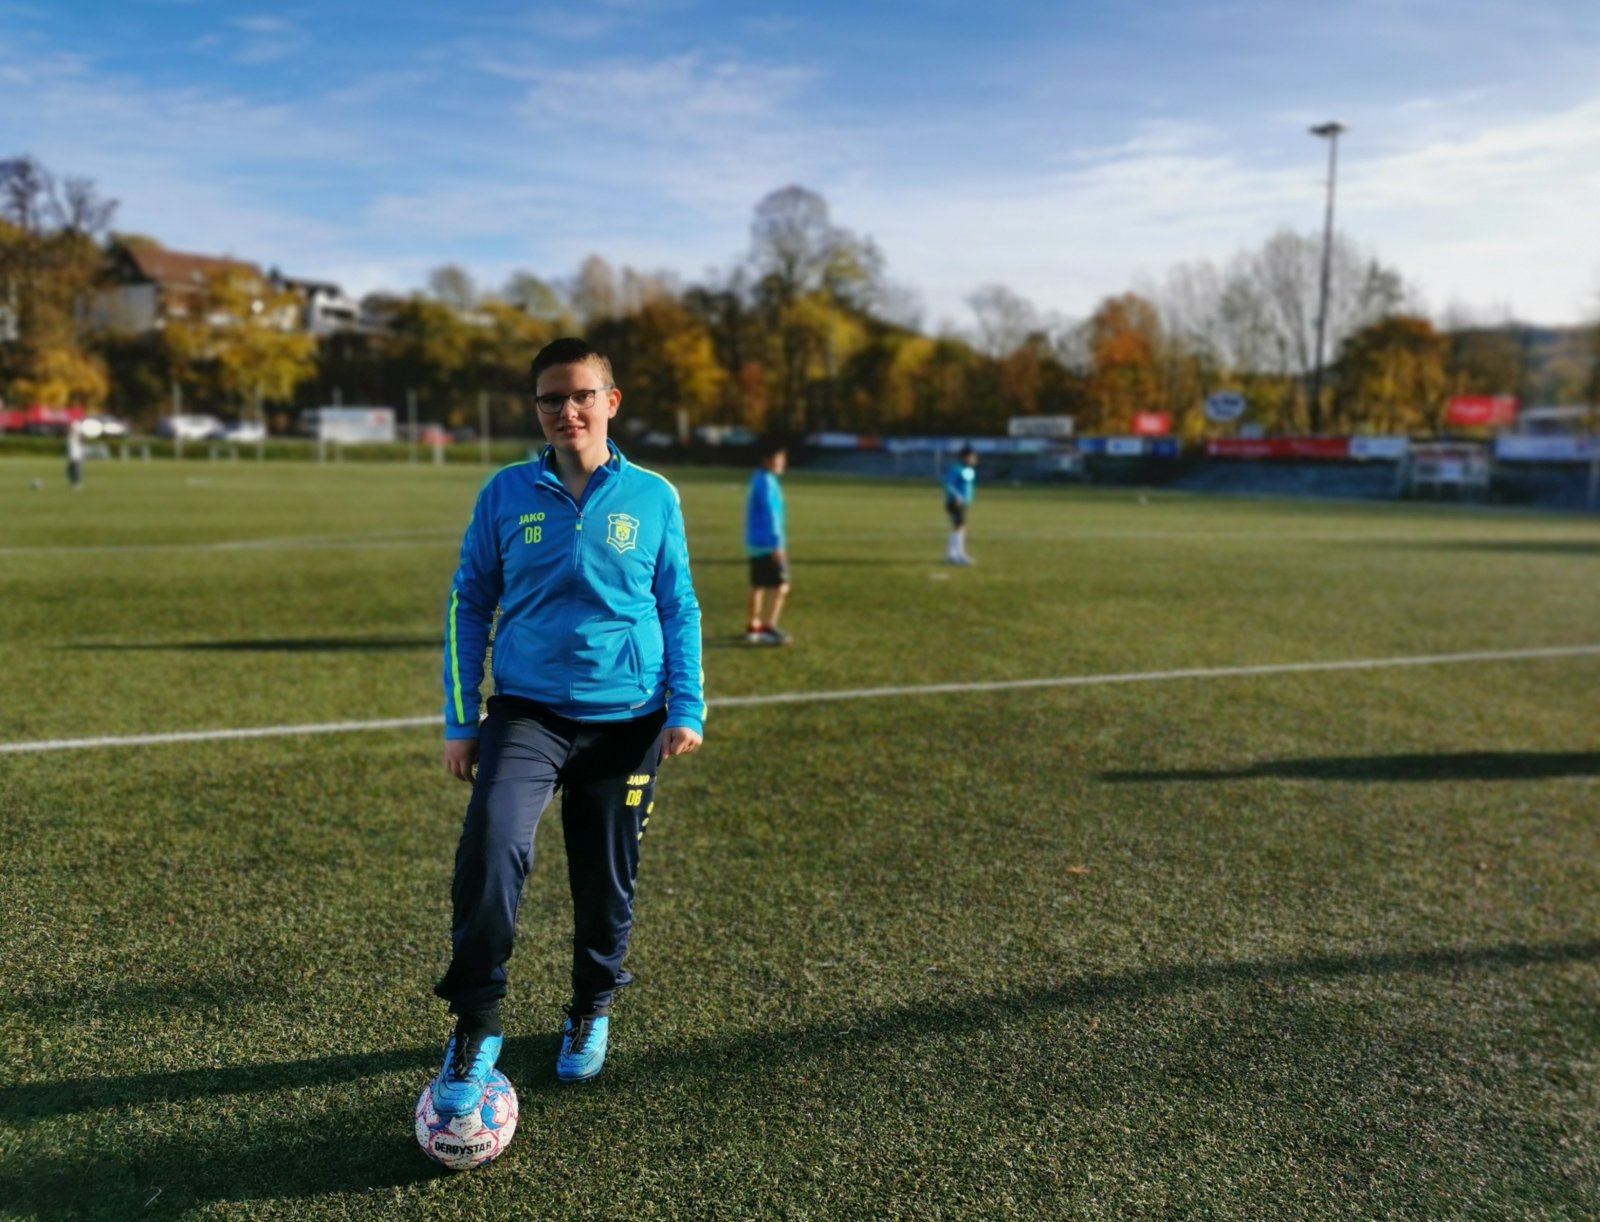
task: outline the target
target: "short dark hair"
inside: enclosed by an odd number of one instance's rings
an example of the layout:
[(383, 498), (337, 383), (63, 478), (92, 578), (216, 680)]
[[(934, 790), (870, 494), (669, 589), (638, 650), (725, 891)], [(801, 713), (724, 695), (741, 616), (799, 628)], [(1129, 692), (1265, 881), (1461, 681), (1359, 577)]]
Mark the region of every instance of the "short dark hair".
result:
[(756, 449), (758, 459), (763, 462), (789, 449), (786, 439), (780, 435), (768, 435), (758, 441)]
[(958, 452), (958, 456), (964, 458), (968, 456), (977, 457), (977, 452), (974, 446), (970, 443), (964, 443), (960, 448)]
[(550, 368), (564, 365), (590, 363), (598, 367), (608, 384), (614, 384), (614, 376), (609, 359), (595, 349), (584, 339), (577, 337), (563, 337), (552, 341), (539, 351), (531, 363), (531, 378), (536, 391), (539, 376)]

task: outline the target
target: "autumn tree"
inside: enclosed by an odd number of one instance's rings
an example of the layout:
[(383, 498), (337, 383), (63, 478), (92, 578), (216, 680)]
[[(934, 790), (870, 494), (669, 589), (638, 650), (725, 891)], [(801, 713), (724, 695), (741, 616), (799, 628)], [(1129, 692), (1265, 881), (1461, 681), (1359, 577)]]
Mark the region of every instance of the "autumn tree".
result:
[(10, 342), (0, 345), (0, 395), (19, 401), (98, 406), (105, 401), (109, 387), (105, 366), (86, 344), (87, 301), (95, 288), (101, 262), (100, 242), (117, 205), (101, 196), (91, 179), (55, 176), (34, 158), (24, 156), (0, 161), (0, 310), (6, 317)]
[(1442, 327), (1446, 348), (1446, 372), (1449, 395), (1520, 395), (1524, 372), (1524, 352), (1508, 310), (1491, 313), (1477, 312), (1456, 304), (1444, 313)]
[(751, 303), (747, 270), (740, 266), (724, 277), (718, 277), (705, 284), (691, 286), (682, 296), (682, 304), (703, 326), (711, 340), (714, 358), (726, 374), (719, 414), (722, 422), (744, 424), (757, 431), (765, 431), (770, 400), (766, 369), (761, 362), (761, 342), (758, 317)]
[(1104, 299), (1088, 322), (1093, 370), (1089, 387), (1098, 429), (1114, 432), (1130, 432), (1134, 413), (1158, 406), (1160, 390), (1159, 354), (1163, 343), (1159, 313), (1149, 300), (1134, 293)]
[(240, 270), (223, 270), (209, 276), (203, 290), (189, 299), (184, 313), (169, 318), (162, 333), (172, 369), (202, 400), (227, 405), (237, 411), (246, 402), (284, 403), (292, 400), (297, 386), (315, 376), (316, 339), (299, 328), (300, 300), (292, 291), (277, 289), (258, 275)]
[(476, 409), (472, 401), (473, 381), (471, 374), (475, 341), (474, 328), (449, 306), (421, 295), (394, 303), (388, 319), (388, 332), (381, 347), (381, 358), (389, 367), (396, 394), (416, 393), (424, 403), (423, 416), (459, 427), (475, 419)]
[(757, 204), (752, 222), (749, 261), (754, 281), (753, 301), (761, 317), (764, 351), (761, 360), (769, 372), (778, 424), (792, 432), (805, 432), (818, 422), (836, 419), (839, 400), (838, 374), (858, 333), (852, 319), (866, 315), (878, 294), (883, 275), (883, 257), (874, 243), (833, 224), (826, 201), (818, 193), (793, 185), (771, 192)]
[(1449, 343), (1427, 318), (1410, 315), (1392, 315), (1367, 325), (1344, 340), (1338, 363), (1338, 394), (1329, 423), (1338, 430), (1404, 434), (1441, 427), (1449, 383), (1448, 362)]
[(717, 361), (713, 340), (703, 321), (676, 299), (668, 296), (656, 296), (630, 315), (601, 323), (590, 334), (591, 341), (609, 356), (625, 391), (629, 418), (669, 432), (674, 431), (678, 412), (685, 411), (692, 425), (714, 420), (724, 402), (724, 390), (729, 374)]

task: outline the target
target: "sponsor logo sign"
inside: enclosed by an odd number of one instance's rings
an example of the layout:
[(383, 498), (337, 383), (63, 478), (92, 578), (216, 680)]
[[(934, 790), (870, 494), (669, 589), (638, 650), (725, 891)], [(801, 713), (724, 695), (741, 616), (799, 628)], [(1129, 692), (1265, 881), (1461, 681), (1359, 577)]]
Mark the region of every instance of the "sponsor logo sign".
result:
[(1497, 460), (1511, 462), (1547, 462), (1554, 463), (1587, 462), (1600, 459), (1600, 439), (1567, 435), (1538, 436), (1502, 434), (1495, 439), (1494, 452)]
[(1162, 436), (1172, 433), (1172, 413), (1156, 411), (1142, 411), (1135, 414), (1133, 418), (1133, 432), (1140, 437)]
[(1349, 446), (1349, 456), (1355, 459), (1393, 461), (1401, 460), (1406, 456), (1409, 446), (1409, 439), (1405, 437), (1383, 436), (1358, 436), (1350, 439)]
[(1488, 427), (1512, 425), (1515, 421), (1519, 405), (1517, 398), (1510, 396), (1457, 396), (1449, 400), (1446, 417), (1447, 424), (1468, 427)]
[(1237, 420), (1245, 414), (1247, 403), (1243, 395), (1234, 391), (1217, 391), (1208, 396), (1205, 402), (1205, 414), (1208, 419), (1217, 423), (1229, 423)]
[(1015, 417), (1009, 418), (1007, 430), (1008, 436), (1015, 438), (1071, 438), (1074, 433), (1074, 417), (1064, 416), (1035, 416)]
[(1350, 440), (1346, 438), (1306, 438), (1284, 437), (1240, 438), (1213, 438), (1206, 443), (1206, 453), (1210, 457), (1283, 460), (1341, 460), (1350, 457)]

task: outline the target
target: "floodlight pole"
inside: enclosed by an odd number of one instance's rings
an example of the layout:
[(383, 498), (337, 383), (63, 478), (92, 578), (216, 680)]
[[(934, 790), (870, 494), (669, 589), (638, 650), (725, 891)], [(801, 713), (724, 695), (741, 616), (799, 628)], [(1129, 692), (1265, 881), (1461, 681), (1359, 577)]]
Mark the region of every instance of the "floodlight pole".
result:
[(1348, 128), (1336, 121), (1330, 121), (1308, 129), (1311, 135), (1329, 140), (1329, 152), (1325, 220), (1318, 311), (1309, 408), (1310, 422), (1314, 432), (1320, 423), (1320, 396), (1331, 272), (1331, 242), (1332, 244), (1338, 137)]

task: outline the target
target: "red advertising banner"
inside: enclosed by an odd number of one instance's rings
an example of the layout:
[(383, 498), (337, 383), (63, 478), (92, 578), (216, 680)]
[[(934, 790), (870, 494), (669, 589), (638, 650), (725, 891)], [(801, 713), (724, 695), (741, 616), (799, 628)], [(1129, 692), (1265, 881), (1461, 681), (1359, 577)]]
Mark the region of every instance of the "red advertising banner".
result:
[(1484, 427), (1510, 425), (1514, 423), (1519, 406), (1518, 400), (1511, 396), (1457, 396), (1449, 400), (1446, 418), (1447, 424), (1471, 427)]
[(1263, 438), (1213, 438), (1206, 443), (1206, 454), (1211, 457), (1254, 459), (1275, 459), (1342, 460), (1350, 457), (1350, 442), (1349, 438), (1287, 437)]
[(1164, 436), (1171, 433), (1173, 418), (1170, 412), (1150, 411), (1142, 411), (1134, 414), (1132, 424), (1132, 432), (1138, 436)]

